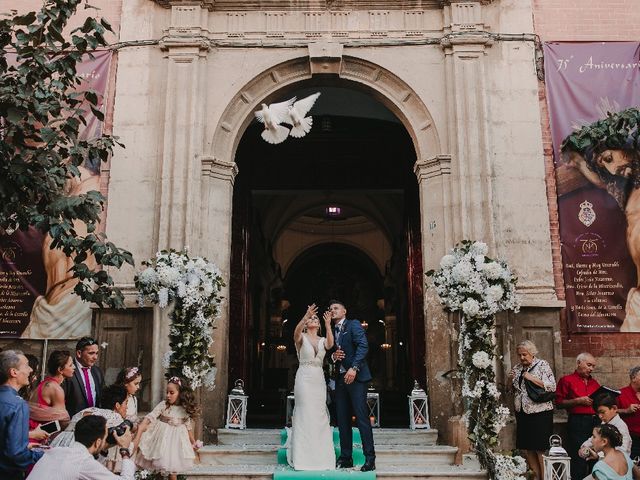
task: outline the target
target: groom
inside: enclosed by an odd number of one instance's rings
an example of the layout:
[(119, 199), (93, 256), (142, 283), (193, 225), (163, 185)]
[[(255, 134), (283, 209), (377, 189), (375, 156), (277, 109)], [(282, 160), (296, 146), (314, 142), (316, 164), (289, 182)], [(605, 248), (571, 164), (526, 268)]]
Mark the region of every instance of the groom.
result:
[(367, 402), (367, 384), (372, 377), (366, 362), (366, 357), (368, 350), (368, 345), (364, 330), (358, 320), (346, 320), (347, 311), (343, 303), (336, 300), (331, 300), (329, 308), (329, 312), (334, 323), (334, 334), (335, 344), (331, 358), (335, 365), (336, 379), (335, 397), (337, 418), (340, 440), (341, 454), (336, 463), (336, 468), (348, 468), (353, 466), (352, 452), (353, 448), (352, 440), (351, 411), (355, 415), (362, 440), (365, 462), (360, 471), (368, 471), (375, 470), (375, 454), (372, 429), (369, 416)]

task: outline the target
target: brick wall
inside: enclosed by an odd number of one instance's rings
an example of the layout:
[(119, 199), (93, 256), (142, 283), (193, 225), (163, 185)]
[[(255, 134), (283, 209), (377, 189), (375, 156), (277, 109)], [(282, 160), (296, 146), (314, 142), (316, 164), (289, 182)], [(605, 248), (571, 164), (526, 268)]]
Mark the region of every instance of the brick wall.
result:
[(640, 39), (640, 12), (638, 0), (532, 0), (535, 31), (543, 41), (583, 41), (606, 40), (610, 41), (635, 40)]
[[(533, 0), (534, 29), (543, 41), (636, 41), (640, 39), (640, 13), (639, 0)], [(571, 373), (575, 366), (575, 356), (584, 351), (592, 352), (598, 359), (598, 366), (593, 374), (602, 382), (617, 388), (628, 384), (628, 369), (640, 363), (640, 334), (613, 334), (601, 333), (568, 335), (566, 319), (563, 311), (561, 319), (563, 362), (563, 371), (557, 374)], [(549, 120), (546, 101), (545, 86), (541, 81), (539, 89), (545, 167), (550, 223), (555, 287), (559, 298), (564, 298), (556, 193), (556, 181), (553, 166), (553, 155)]]

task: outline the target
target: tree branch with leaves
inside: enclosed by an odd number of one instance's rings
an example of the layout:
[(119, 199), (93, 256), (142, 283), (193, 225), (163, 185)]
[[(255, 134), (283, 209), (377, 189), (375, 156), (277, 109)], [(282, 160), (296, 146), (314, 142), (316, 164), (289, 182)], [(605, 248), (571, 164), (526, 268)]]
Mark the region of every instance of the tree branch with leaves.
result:
[(105, 33), (114, 31), (105, 19), (88, 18), (68, 35), (63, 33), (83, 0), (45, 0), (41, 11), (22, 14), (12, 12), (0, 18), (0, 126), (0, 233), (9, 234), (19, 229), (25, 231), (33, 227), (51, 238), (50, 249), (57, 249), (73, 260), (70, 270), (77, 281), (73, 291), (84, 300), (111, 307), (124, 307), (123, 296), (105, 267), (120, 267), (126, 263), (134, 265), (131, 253), (111, 243), (98, 228), (106, 200), (99, 191), (76, 188), (83, 180), (88, 165), (98, 166), (108, 161), (116, 145), (122, 146), (114, 136), (103, 134), (89, 138), (82, 133), (91, 115), (104, 122), (100, 97), (92, 90), (80, 91), (83, 79), (78, 72), (78, 64), (98, 50), (108, 46)]

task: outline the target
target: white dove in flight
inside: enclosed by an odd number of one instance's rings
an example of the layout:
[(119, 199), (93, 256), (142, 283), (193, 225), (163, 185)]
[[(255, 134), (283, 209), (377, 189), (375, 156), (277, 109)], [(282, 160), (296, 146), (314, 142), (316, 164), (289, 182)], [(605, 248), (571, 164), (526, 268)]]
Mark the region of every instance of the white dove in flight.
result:
[(290, 132), (291, 137), (300, 138), (306, 135), (311, 129), (313, 119), (311, 116), (305, 117), (305, 116), (313, 106), (315, 102), (320, 95), (320, 91), (302, 99), (294, 103), (289, 110), (289, 119), (284, 121), (291, 124), (292, 128)]
[(296, 100), (296, 96), (284, 102), (276, 103), (269, 105), (262, 103), (261, 110), (254, 112), (256, 118), (259, 122), (263, 123), (265, 128), (261, 135), (266, 142), (273, 144), (278, 144), (284, 141), (289, 136), (290, 129), (279, 124), (289, 119), (289, 110)]

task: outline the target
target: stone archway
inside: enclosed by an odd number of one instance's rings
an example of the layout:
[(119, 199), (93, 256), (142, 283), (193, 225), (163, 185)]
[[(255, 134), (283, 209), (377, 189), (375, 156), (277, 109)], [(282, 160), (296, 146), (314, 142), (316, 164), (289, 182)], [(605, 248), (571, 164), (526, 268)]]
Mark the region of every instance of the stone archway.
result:
[[(433, 158), (441, 154), (439, 137), (430, 113), (416, 92), (398, 76), (382, 67), (364, 59), (348, 56), (340, 57), (339, 67), (331, 72), (322, 72), (322, 74), (335, 73), (342, 79), (350, 81), (374, 94), (377, 99), (398, 117), (409, 133), (414, 143), (417, 160)], [(263, 72), (243, 87), (229, 103), (222, 115), (214, 134), (209, 153), (211, 157), (223, 162), (230, 162), (234, 157), (237, 146), (242, 134), (253, 118), (253, 111), (257, 110), (260, 104), (288, 86), (311, 78), (315, 69), (313, 57), (300, 57), (277, 65)]]
[[(295, 58), (276, 65), (262, 72), (241, 88), (228, 104), (218, 122), (205, 154), (200, 156), (202, 175), (202, 221), (200, 226), (201, 252), (211, 251), (211, 255), (225, 271), (231, 273), (231, 228), (233, 184), (237, 169), (234, 159), (241, 137), (253, 119), (253, 112), (259, 108), (260, 103), (269, 102), (298, 84), (311, 79), (317, 74), (332, 74), (356, 88), (364, 90), (395, 114), (411, 138), (416, 154), (415, 172), (418, 179), (421, 211), (420, 225), (416, 230), (426, 231), (428, 222), (424, 213), (425, 205), (434, 194), (425, 194), (427, 180), (448, 174), (448, 155), (442, 155), (439, 136), (430, 113), (418, 95), (406, 82), (390, 71), (367, 60), (350, 56), (335, 56), (330, 53), (315, 56), (311, 45), (309, 56)], [(208, 425), (219, 425), (223, 414), (228, 382), (225, 374), (229, 365), (229, 304), (220, 318), (215, 334), (214, 349), (221, 374), (217, 381), (218, 388), (211, 394), (212, 411)], [(422, 266), (424, 262), (421, 257), (420, 268), (416, 270), (414, 281), (422, 283)], [(415, 310), (423, 315), (423, 299), (420, 293), (420, 298), (416, 299)], [(422, 257), (427, 250), (426, 245), (416, 245), (417, 256)], [(441, 208), (443, 202), (437, 200), (434, 207)], [(442, 194), (442, 186), (438, 186), (437, 196)], [(230, 303), (235, 294), (229, 291)], [(425, 346), (423, 341), (422, 349), (423, 355)], [(436, 217), (443, 217), (440, 212)]]

